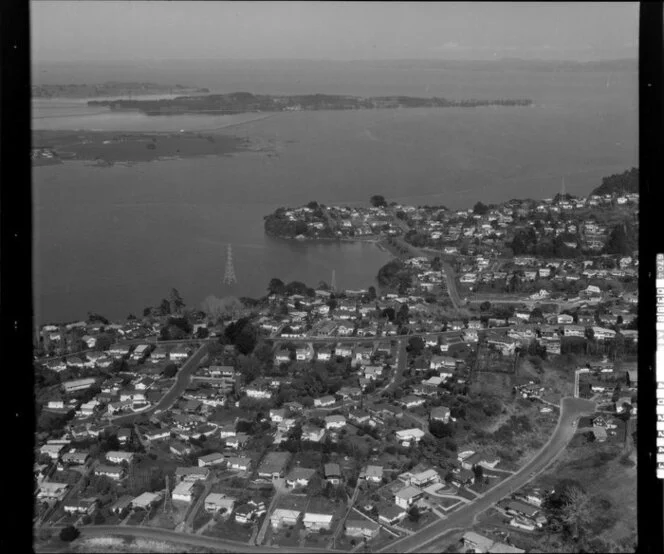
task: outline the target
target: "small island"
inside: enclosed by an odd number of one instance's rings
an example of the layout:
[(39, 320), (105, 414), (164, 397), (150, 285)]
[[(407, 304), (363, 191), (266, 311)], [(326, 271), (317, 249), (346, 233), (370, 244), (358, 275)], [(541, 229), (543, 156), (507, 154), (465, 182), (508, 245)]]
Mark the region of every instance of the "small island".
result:
[(146, 133), (132, 133), (108, 131), (62, 131), (41, 130), (33, 132), (32, 162), (34, 166), (59, 164), (64, 160), (76, 160), (93, 161), (102, 166), (110, 166), (117, 162), (143, 162), (157, 160), (187, 158), (201, 156), (215, 156), (226, 155), (250, 149), (251, 145), (248, 139), (229, 135), (205, 134), (189, 132), (171, 133), (164, 132)]
[(533, 102), (529, 99), (477, 99), (451, 100), (443, 98), (426, 98), (403, 96), (357, 97), (353, 96), (320, 94), (283, 96), (269, 95), (257, 95), (247, 92), (237, 92), (228, 94), (215, 94), (192, 96), (180, 96), (172, 99), (144, 100), (123, 99), (119, 100), (90, 100), (88, 106), (101, 106), (120, 111), (134, 110), (149, 115), (168, 115), (188, 113), (223, 115), (257, 112), (340, 110), (391, 109), (406, 108), (443, 108), (447, 107), (468, 108), (494, 106), (531, 106)]

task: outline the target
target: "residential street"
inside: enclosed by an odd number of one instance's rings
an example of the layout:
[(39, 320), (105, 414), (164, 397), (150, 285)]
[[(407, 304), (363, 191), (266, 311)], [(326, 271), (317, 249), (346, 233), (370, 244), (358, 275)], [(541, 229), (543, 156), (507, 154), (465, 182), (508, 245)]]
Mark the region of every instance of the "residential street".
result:
[(207, 352), (208, 348), (207, 343), (204, 343), (197, 351), (192, 354), (178, 371), (174, 385), (162, 398), (159, 403), (149, 409), (139, 413), (119, 416), (114, 418), (110, 418), (113, 423), (117, 425), (125, 425), (130, 424), (143, 415), (150, 416), (157, 411), (163, 411), (172, 407), (184, 391), (190, 382), (192, 376), (201, 360)]
[(565, 448), (575, 432), (574, 422), (583, 414), (594, 412), (595, 402), (567, 397), (562, 400), (561, 412), (558, 423), (550, 440), (522, 469), (471, 503), (467, 504), (451, 514), (444, 520), (433, 522), (413, 535), (395, 541), (388, 546), (380, 550), (380, 552), (420, 552), (424, 551), (439, 552), (440, 548), (438, 542), (442, 536), (454, 530), (461, 529), (470, 529), (474, 523), (476, 516), (506, 496), (522, 487), (544, 470)]

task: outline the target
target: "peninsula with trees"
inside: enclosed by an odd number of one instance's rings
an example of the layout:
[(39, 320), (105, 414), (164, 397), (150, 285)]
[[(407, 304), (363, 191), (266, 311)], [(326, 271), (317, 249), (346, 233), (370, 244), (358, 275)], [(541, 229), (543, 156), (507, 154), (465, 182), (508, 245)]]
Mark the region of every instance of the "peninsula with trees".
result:
[(314, 94), (308, 95), (257, 95), (247, 92), (236, 92), (227, 94), (213, 94), (190, 96), (180, 96), (172, 99), (144, 100), (125, 99), (117, 100), (90, 100), (87, 106), (101, 106), (123, 111), (134, 110), (150, 115), (167, 115), (188, 113), (225, 115), (255, 112), (338, 110), (393, 109), (400, 108), (466, 108), (496, 106), (532, 106), (532, 100), (523, 98), (489, 99), (474, 99), (452, 100), (444, 98), (427, 98), (404, 96), (361, 97), (342, 95)]
[(68, 84), (62, 85), (52, 84), (32, 85), (31, 94), (33, 98), (45, 99), (54, 98), (81, 99), (100, 97), (142, 96), (160, 94), (181, 94), (210, 93), (209, 89), (186, 86), (180, 84), (168, 85), (145, 82), (126, 82), (108, 81), (103, 83), (91, 84)]

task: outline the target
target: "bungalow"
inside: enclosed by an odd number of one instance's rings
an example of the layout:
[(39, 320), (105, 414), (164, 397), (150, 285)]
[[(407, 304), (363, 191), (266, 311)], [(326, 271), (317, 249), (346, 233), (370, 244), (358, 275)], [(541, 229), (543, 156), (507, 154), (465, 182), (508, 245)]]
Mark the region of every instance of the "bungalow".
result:
[(248, 397), (256, 399), (270, 399), (272, 396), (272, 392), (261, 383), (253, 384), (246, 388), (245, 392)]
[(427, 469), (427, 470), (417, 473), (410, 475), (409, 484), (415, 486), (420, 487), (427, 486), (434, 483), (439, 483), (441, 479), (437, 471), (433, 469)]
[(316, 474), (316, 470), (314, 469), (298, 467), (294, 467), (289, 473), (286, 478), (286, 482), (287, 486), (292, 487), (304, 487), (308, 485), (312, 477)]
[(275, 354), (274, 360), (276, 365), (280, 365), (282, 363), (286, 363), (290, 362), (291, 358), (291, 353), (289, 349), (282, 347)]
[(269, 416), (270, 416), (270, 420), (275, 423), (279, 423), (283, 421), (287, 414), (288, 413), (286, 409), (270, 409)]
[(395, 505), (391, 505), (384, 509), (382, 509), (379, 515), (379, 522), (388, 525), (394, 525), (398, 523), (404, 519), (407, 515), (407, 511), (403, 508), (399, 506)]
[(169, 352), (169, 356), (171, 360), (180, 362), (185, 360), (191, 355), (191, 351), (188, 347), (179, 345), (181, 346), (177, 346)]
[(119, 429), (117, 434), (118, 442), (122, 445), (123, 445), (131, 441), (132, 434), (132, 430), (128, 428), (123, 428)]
[(115, 502), (109, 507), (109, 511), (114, 514), (119, 514), (130, 507), (133, 501), (133, 497), (129, 495), (123, 495)]
[(361, 471), (359, 478), (374, 483), (380, 483), (383, 478), (383, 466), (368, 465), (366, 468)]
[(342, 415), (331, 415), (324, 418), (325, 423), (325, 428), (329, 430), (332, 429), (340, 429), (346, 426), (346, 418)]
[(337, 486), (341, 483), (342, 477), (341, 470), (339, 465), (335, 463), (328, 463), (324, 465), (324, 475), (327, 482)]
[(470, 470), (462, 469), (457, 472), (452, 474), (450, 479), (450, 483), (454, 486), (459, 487), (471, 485), (475, 482), (475, 474)]
[(582, 338), (585, 337), (585, 328), (580, 325), (566, 325), (563, 329), (564, 336), (568, 337), (573, 336)]
[(222, 493), (209, 493), (205, 499), (204, 508), (207, 513), (220, 513), (226, 516), (230, 515), (232, 513), (236, 500), (235, 498), (227, 496)]
[(421, 429), (417, 428), (413, 428), (409, 429), (401, 430), (396, 431), (396, 437), (398, 441), (402, 443), (404, 446), (408, 444), (412, 441), (416, 443), (420, 441), (425, 434)]
[(205, 455), (198, 458), (198, 466), (201, 467), (221, 465), (225, 462), (225, 458), (223, 454), (216, 452)]
[(558, 314), (557, 317), (557, 323), (563, 325), (569, 325), (573, 324), (574, 320), (573, 316), (568, 314)]
[(169, 438), (171, 433), (170, 429), (164, 428), (156, 428), (150, 428), (142, 430), (142, 436), (144, 440), (149, 441), (154, 441), (161, 440)]
[(210, 470), (206, 467), (191, 466), (189, 467), (177, 467), (175, 471), (175, 477), (177, 481), (194, 482), (199, 481), (206, 480), (210, 474)]
[(270, 523), (273, 530), (277, 530), (283, 527), (296, 525), (302, 514), (301, 510), (296, 510), (280, 508), (276, 508), (272, 513), (270, 517)]
[(251, 499), (248, 503), (236, 509), (235, 514), (235, 520), (239, 523), (246, 524), (267, 512), (266, 507), (264, 502), (257, 502)]
[(400, 402), (405, 408), (409, 409), (424, 405), (426, 401), (425, 399), (417, 396), (409, 395), (403, 398), (402, 398)]
[(335, 355), (343, 357), (353, 357), (353, 345), (349, 343), (338, 343), (335, 348)]
[(233, 437), (228, 437), (225, 441), (226, 446), (237, 450), (238, 449), (242, 448), (246, 445), (250, 438), (247, 434), (243, 433), (238, 433)]
[(380, 530), (380, 525), (367, 519), (354, 518), (352, 519), (347, 519), (345, 527), (346, 535), (350, 537), (355, 537), (370, 540), (377, 537)]
[(373, 345), (369, 344), (361, 344), (356, 347), (354, 358), (358, 361), (363, 362), (369, 362), (374, 353)]
[(245, 457), (229, 457), (227, 463), (227, 468), (234, 471), (249, 471), (251, 467), (252, 463), (251, 458)]
[(450, 356), (442, 356), (434, 355), (431, 359), (429, 368), (432, 370), (436, 370), (445, 368), (450, 369), (455, 369), (457, 364), (456, 359)]
[(371, 419), (371, 417), (369, 413), (363, 410), (356, 410), (349, 413), (349, 419), (353, 422), (358, 424), (362, 424), (369, 423)]
[(97, 476), (103, 475), (115, 480), (121, 480), (124, 475), (124, 470), (122, 467), (105, 465), (100, 465), (95, 468), (94, 473)]
[(145, 492), (133, 499), (131, 503), (131, 507), (135, 510), (149, 510), (157, 503), (161, 500), (162, 494), (161, 492), (154, 493), (152, 492)]
[(234, 437), (236, 434), (236, 430), (235, 423), (228, 423), (220, 426), (220, 438), (225, 439)]
[(330, 347), (321, 347), (316, 354), (316, 359), (320, 361), (327, 361), (331, 360), (333, 353), (333, 349)]
[(535, 506), (522, 502), (518, 500), (509, 500), (504, 506), (505, 511), (510, 515), (514, 515), (522, 517), (533, 518), (538, 514), (540, 510)]
[(444, 423), (448, 423), (450, 418), (450, 408), (443, 406), (432, 408), (430, 415), (430, 421), (441, 421)]
[(84, 465), (90, 457), (89, 453), (85, 452), (72, 451), (66, 453), (62, 455), (61, 459), (62, 463), (73, 465)]
[(286, 452), (269, 452), (261, 462), (258, 469), (258, 476), (262, 478), (278, 478), (282, 476), (287, 465), (290, 459), (290, 453)]
[(67, 501), (63, 504), (63, 508), (66, 513), (73, 514), (92, 514), (96, 508), (98, 501), (96, 498), (87, 498), (85, 499), (71, 499)]
[(615, 338), (616, 332), (612, 330), (596, 326), (593, 326), (592, 329), (594, 338), (601, 341)]
[(312, 425), (304, 425), (302, 429), (302, 433), (301, 440), (309, 441), (314, 442), (320, 442), (323, 438), (326, 432), (324, 428), (320, 428), (316, 426)]
[(310, 531), (330, 530), (333, 518), (333, 513), (321, 513), (308, 511), (304, 513), (303, 523), (305, 528)]
[(64, 450), (65, 446), (64, 444), (46, 444), (40, 448), (40, 453), (46, 455), (52, 459), (56, 460), (60, 457), (60, 453)]
[(178, 483), (175, 487), (172, 492), (172, 500), (190, 503), (192, 501), (193, 497), (195, 483), (188, 481), (183, 481)]
[(422, 490), (416, 487), (411, 486), (407, 486), (395, 493), (395, 504), (400, 507), (405, 509), (409, 509), (414, 502), (421, 498), (424, 494)]
[(326, 407), (333, 406), (336, 402), (336, 400), (334, 396), (329, 395), (314, 399), (314, 406), (317, 407)]
[(477, 554), (482, 554), (487, 553), (494, 544), (493, 540), (471, 531), (464, 534), (462, 538), (464, 552), (471, 551)]
[(382, 366), (375, 366), (364, 366), (363, 371), (364, 369), (364, 374), (365, 378), (371, 380), (375, 380), (382, 375), (383, 370)]
[(134, 453), (130, 452), (114, 451), (109, 451), (106, 455), (107, 460), (112, 463), (119, 464), (125, 462), (129, 464), (133, 461)]
[(309, 361), (314, 358), (314, 353), (310, 345), (300, 347), (296, 348), (296, 361)]

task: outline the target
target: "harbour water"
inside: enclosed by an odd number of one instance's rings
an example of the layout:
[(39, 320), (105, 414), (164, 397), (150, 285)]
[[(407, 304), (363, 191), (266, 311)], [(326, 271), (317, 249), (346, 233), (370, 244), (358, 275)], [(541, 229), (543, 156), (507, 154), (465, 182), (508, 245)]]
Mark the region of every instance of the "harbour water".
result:
[[(301, 280), (314, 287), (321, 279), (329, 282), (334, 269), (338, 287), (361, 288), (373, 284), (378, 268), (391, 257), (373, 244), (288, 242), (265, 237), (262, 218), (280, 205), (295, 206), (314, 200), (325, 203), (366, 203), (373, 193), (404, 203), (469, 207), (479, 200), (492, 203), (520, 197), (542, 198), (557, 193), (564, 175), (567, 193), (587, 194), (606, 176), (637, 164), (637, 84), (631, 74), (614, 75), (607, 90), (605, 74), (549, 74), (519, 77), (525, 85), (510, 95), (534, 99), (534, 108), (414, 109), (351, 112), (299, 112), (270, 115), (148, 117), (137, 113), (112, 113), (77, 102), (42, 101), (34, 104), (34, 129), (91, 129), (129, 131), (198, 131), (230, 133), (268, 144), (272, 153), (253, 152), (215, 158), (195, 158), (103, 167), (76, 161), (34, 169), (35, 233), (35, 305), (39, 322), (77, 319), (94, 310), (112, 318), (141, 312), (145, 306), (156, 304), (175, 286), (189, 305), (196, 306), (208, 295), (262, 296), (271, 277)], [(247, 74), (214, 86), (205, 73), (185, 79), (165, 76), (162, 80), (232, 92), (261, 81), (263, 90), (249, 89), (255, 93), (341, 92), (323, 78), (317, 83), (291, 81), (268, 71), (262, 80)], [(443, 77), (430, 73), (413, 82), (429, 82), (428, 94), (409, 86), (391, 70), (381, 88), (377, 72), (369, 73), (365, 82), (349, 69), (346, 94), (403, 94), (444, 96)], [(509, 97), (505, 77), (465, 75), (466, 87), (447, 85), (448, 97)], [(227, 244), (232, 244), (238, 283), (232, 287), (222, 285)]]

